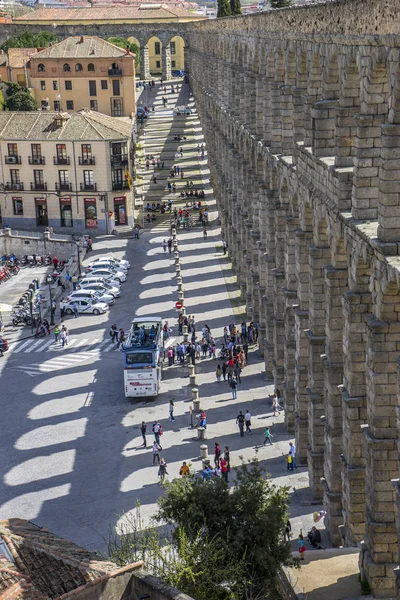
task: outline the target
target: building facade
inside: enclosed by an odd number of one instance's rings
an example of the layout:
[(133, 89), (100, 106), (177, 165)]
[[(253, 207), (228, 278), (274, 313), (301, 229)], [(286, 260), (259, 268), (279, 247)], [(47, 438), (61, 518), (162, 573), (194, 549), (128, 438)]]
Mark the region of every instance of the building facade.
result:
[(68, 233), (73, 232), (110, 233), (116, 225), (133, 225), (133, 196), (131, 188), (131, 160), (134, 148), (131, 124), (93, 111), (84, 111), (72, 114), (42, 111), (23, 113), (0, 113), (0, 152), (1, 212), (2, 224), (17, 229), (30, 229), (50, 227)]

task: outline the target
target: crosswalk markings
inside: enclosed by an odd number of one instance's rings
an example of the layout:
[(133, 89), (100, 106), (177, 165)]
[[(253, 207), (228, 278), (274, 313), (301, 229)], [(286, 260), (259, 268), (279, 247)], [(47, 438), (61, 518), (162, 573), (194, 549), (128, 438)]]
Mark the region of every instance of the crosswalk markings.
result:
[(45, 375), (49, 373), (74, 367), (78, 364), (98, 356), (98, 351), (89, 351), (87, 352), (72, 352), (49, 360), (41, 363), (36, 363), (29, 365), (23, 365), (9, 368), (13, 370), (17, 370), (26, 374), (32, 377), (41, 375)]
[(28, 353), (38, 353), (42, 352), (51, 353), (57, 353), (71, 351), (71, 354), (92, 351), (102, 351), (100, 352), (120, 351), (116, 343), (111, 341), (111, 338), (103, 340), (99, 338), (91, 339), (68, 338), (68, 343), (63, 346), (60, 339), (56, 342), (53, 337), (45, 340), (42, 338), (39, 340), (32, 338), (26, 341), (17, 342), (11, 345), (9, 354)]

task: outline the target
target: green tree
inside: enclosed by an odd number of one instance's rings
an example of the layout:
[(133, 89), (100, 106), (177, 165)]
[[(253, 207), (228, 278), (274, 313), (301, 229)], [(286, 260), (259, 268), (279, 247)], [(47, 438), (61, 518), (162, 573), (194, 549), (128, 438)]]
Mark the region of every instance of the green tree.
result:
[(126, 39), (121, 37), (110, 37), (105, 40), (115, 45), (124, 49), (128, 46), (130, 51), (135, 54), (135, 66), (138, 67), (140, 66), (140, 48), (137, 44)]
[(14, 82), (6, 82), (7, 88), (6, 92), (7, 96), (7, 97), (11, 97), (13, 95), (22, 91), (26, 91), (26, 89), (21, 87), (18, 83)]
[(230, 0), (218, 0), (218, 8), (217, 17), (224, 17), (231, 16), (231, 7), (229, 1)]
[(230, 0), (231, 14), (234, 15), (238, 15), (242, 14), (241, 1), (242, 0)]
[(44, 31), (40, 33), (33, 33), (27, 30), (6, 40), (0, 47), (3, 51), (7, 52), (9, 48), (32, 48), (47, 47), (51, 43), (58, 42), (59, 38), (52, 32)]
[(7, 110), (12, 111), (34, 111), (38, 109), (37, 101), (31, 96), (29, 92), (24, 91), (20, 91), (13, 94), (8, 98), (6, 102), (6, 106)]
[(2, 111), (4, 110), (5, 102), (3, 93), (0, 89), (0, 111)]
[(283, 8), (291, 6), (292, 2), (292, 0), (270, 0), (270, 2), (271, 8), (275, 9), (279, 8)]

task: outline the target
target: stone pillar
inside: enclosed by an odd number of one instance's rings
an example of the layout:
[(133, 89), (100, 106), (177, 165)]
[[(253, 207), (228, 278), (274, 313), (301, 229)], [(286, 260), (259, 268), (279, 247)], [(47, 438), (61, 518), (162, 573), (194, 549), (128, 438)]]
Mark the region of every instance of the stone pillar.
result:
[(366, 525), (365, 550), (363, 554), (363, 568), (375, 598), (395, 598), (395, 588), (394, 569), (398, 563), (398, 550), (395, 517), (395, 492), (390, 481), (398, 476), (398, 458), (396, 416), (395, 407), (397, 403), (397, 362), (398, 350), (392, 351), (390, 345), (399, 341), (400, 323), (383, 321), (373, 315), (367, 318), (368, 335), (367, 346), (367, 411), (368, 425), (364, 426), (366, 450)]
[(325, 523), (334, 547), (342, 544), (339, 527), (343, 524), (342, 503), (342, 479), (338, 476), (342, 468), (343, 436), (342, 407), (342, 399), (341, 388), (343, 380), (343, 328), (342, 297), (347, 287), (348, 277), (347, 268), (335, 268), (329, 264), (325, 269), (326, 299), (326, 357), (324, 361), (324, 379), (325, 383), (324, 406), (324, 481), (324, 507), (327, 512)]
[(324, 379), (323, 364), (321, 356), (325, 351), (325, 319), (326, 315), (325, 296), (324, 265), (329, 261), (330, 251), (328, 247), (318, 247), (312, 244), (309, 248), (309, 328), (305, 332), (309, 345), (308, 382), (309, 405), (308, 410), (308, 461), (310, 486), (314, 499), (322, 501), (323, 491), (322, 483), (324, 458), (324, 430), (321, 418), (324, 412), (323, 396), (324, 392)]
[(317, 157), (333, 157), (335, 154), (335, 134), (336, 116), (338, 100), (321, 100), (316, 102), (311, 110), (312, 124), (312, 148), (313, 154)]
[[(378, 237), (381, 242), (396, 242), (400, 241), (400, 198), (399, 192), (400, 186), (400, 169), (399, 160), (395, 152), (400, 146), (400, 124), (386, 124), (382, 126), (382, 137), (381, 160), (379, 172), (379, 194), (378, 217)], [(397, 250), (393, 252), (397, 254)]]
[(293, 217), (286, 217), (284, 265), (285, 283), (284, 340), (284, 383), (282, 391), (285, 410), (285, 423), (287, 430), (291, 433), (295, 431), (295, 357), (296, 349), (295, 326), (295, 306), (298, 302), (297, 295), (297, 281), (295, 269), (295, 232), (298, 226), (298, 219)]
[(172, 79), (171, 78), (171, 58), (170, 43), (166, 44), (167, 43), (163, 43), (162, 46), (162, 77), (164, 81)]
[(366, 407), (366, 345), (367, 337), (366, 316), (371, 310), (371, 295), (366, 284), (365, 289), (360, 291), (347, 291), (342, 298), (343, 316), (343, 344), (344, 366), (342, 396), (343, 428), (343, 455), (342, 484), (343, 488), (342, 503), (344, 524), (341, 532), (344, 545), (350, 546), (354, 545), (363, 539), (365, 530), (365, 448), (361, 426), (367, 422)]
[(284, 155), (291, 155), (293, 150), (294, 130), (294, 111), (292, 89), (289, 85), (281, 86), (281, 119), (282, 151)]
[(148, 45), (144, 46), (141, 45), (140, 48), (140, 75), (141, 79), (145, 80), (146, 79), (150, 79), (149, 55), (149, 50)]

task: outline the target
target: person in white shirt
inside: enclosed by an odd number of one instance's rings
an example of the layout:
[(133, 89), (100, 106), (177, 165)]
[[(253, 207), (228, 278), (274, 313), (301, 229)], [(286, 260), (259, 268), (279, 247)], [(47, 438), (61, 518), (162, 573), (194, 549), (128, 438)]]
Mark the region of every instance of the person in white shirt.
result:
[(251, 414), (248, 409), (247, 411), (246, 409), (245, 418), (246, 431), (248, 434), (252, 434), (251, 427)]
[(293, 468), (297, 468), (295, 461), (296, 452), (296, 448), (293, 442), (289, 442), (289, 455), (293, 456), (292, 457), (292, 462)]

